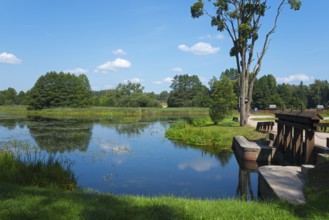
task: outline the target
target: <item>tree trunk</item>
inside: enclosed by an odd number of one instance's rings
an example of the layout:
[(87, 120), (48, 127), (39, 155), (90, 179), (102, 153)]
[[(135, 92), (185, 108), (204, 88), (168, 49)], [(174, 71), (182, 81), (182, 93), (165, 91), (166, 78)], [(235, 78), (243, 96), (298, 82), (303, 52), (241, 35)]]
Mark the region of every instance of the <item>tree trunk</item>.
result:
[(241, 77), (241, 82), (240, 89), (241, 87), (240, 96), (240, 101), (239, 99), (240, 107), (240, 126), (245, 126), (247, 122), (246, 107), (246, 84), (245, 77)]

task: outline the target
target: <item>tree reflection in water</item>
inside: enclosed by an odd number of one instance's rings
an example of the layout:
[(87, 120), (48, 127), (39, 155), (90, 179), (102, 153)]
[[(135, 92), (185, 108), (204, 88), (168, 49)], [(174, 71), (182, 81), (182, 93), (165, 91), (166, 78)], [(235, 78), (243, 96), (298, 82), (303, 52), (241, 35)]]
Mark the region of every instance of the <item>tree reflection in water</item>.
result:
[(29, 117), (27, 124), (31, 135), (34, 139), (37, 144), (41, 149), (45, 150), (50, 153), (64, 152), (68, 152), (76, 150), (82, 151), (86, 151), (89, 145), (92, 132), (93, 122), (85, 120), (77, 119), (59, 119), (39, 117)]

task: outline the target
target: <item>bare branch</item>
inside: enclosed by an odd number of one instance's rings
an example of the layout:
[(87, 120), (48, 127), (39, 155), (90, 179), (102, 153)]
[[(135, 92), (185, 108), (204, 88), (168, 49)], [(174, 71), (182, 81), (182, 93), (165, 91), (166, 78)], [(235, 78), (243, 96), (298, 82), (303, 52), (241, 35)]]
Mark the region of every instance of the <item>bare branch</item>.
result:
[(258, 59), (257, 63), (254, 68), (254, 71), (253, 71), (256, 76), (259, 72), (261, 67), (261, 64), (262, 60), (268, 49), (269, 44), (270, 42), (269, 37), (274, 33), (277, 26), (278, 19), (281, 12), (283, 8), (285, 1), (286, 0), (282, 0), (277, 10), (277, 12), (273, 25), (272, 29), (266, 34), (265, 40), (264, 42), (262, 51), (259, 58)]

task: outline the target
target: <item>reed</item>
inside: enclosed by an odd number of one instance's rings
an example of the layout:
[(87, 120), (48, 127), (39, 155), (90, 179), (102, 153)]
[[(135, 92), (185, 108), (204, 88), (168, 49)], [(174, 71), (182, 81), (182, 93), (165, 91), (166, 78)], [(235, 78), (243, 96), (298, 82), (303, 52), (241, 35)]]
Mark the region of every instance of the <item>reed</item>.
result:
[(0, 148), (0, 181), (8, 183), (26, 186), (34, 186), (58, 189), (68, 191), (77, 190), (77, 182), (73, 172), (72, 173), (71, 167), (72, 163), (70, 161), (60, 158), (53, 154), (47, 154), (39, 150), (28, 148), (19, 149), (14, 147), (15, 148)]

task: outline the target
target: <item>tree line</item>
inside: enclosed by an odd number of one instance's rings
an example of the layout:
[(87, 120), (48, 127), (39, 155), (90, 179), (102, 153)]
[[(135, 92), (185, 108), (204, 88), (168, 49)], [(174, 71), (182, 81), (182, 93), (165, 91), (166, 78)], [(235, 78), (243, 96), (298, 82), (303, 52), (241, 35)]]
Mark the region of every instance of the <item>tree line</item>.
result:
[[(207, 107), (216, 111), (214, 112), (238, 109), (240, 105), (238, 99), (240, 91), (238, 73), (236, 69), (231, 68), (222, 72), (219, 78), (214, 77), (208, 82), (208, 86), (204, 86), (197, 75), (177, 75), (174, 77), (170, 87), (171, 91), (163, 91), (158, 94), (144, 92), (144, 87), (139, 83), (128, 82), (118, 84), (116, 88), (98, 91), (92, 91), (89, 81), (86, 75), (82, 74), (78, 76), (68, 73), (49, 72), (39, 78), (33, 87), (27, 92), (20, 91), (19, 93), (13, 88), (9, 88), (0, 92), (0, 105), (26, 105), (31, 109), (40, 109), (62, 107), (82, 107), (97, 106), (122, 107)], [(254, 89), (251, 104), (251, 109), (268, 109), (270, 105), (276, 105), (278, 109), (285, 109), (316, 108), (317, 105), (327, 106), (329, 95), (329, 84), (327, 80), (315, 80), (312, 84), (304, 85), (302, 81), (297, 85), (293, 85), (285, 83), (278, 84), (274, 76), (270, 74), (255, 80)]]

